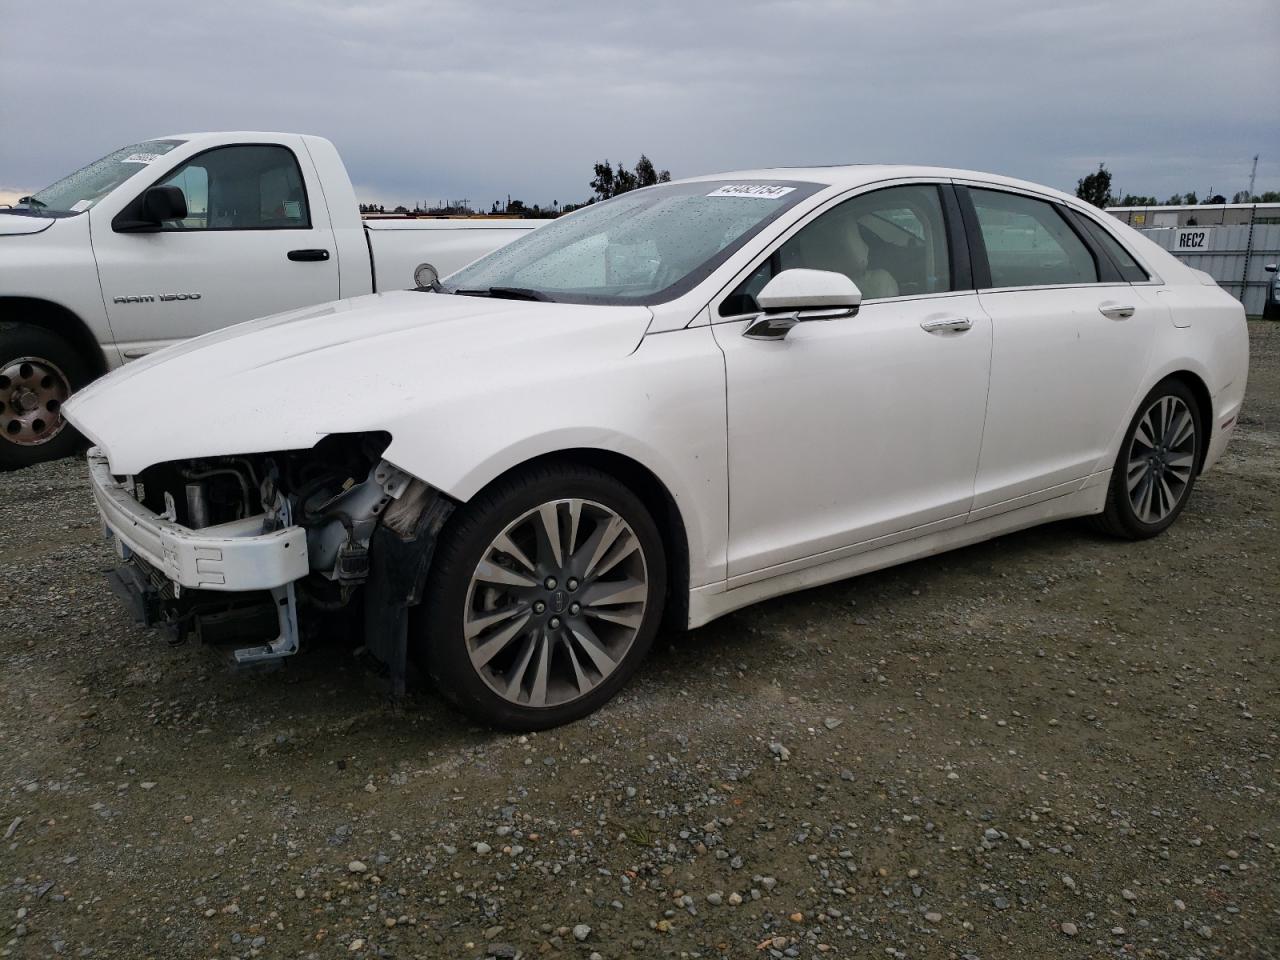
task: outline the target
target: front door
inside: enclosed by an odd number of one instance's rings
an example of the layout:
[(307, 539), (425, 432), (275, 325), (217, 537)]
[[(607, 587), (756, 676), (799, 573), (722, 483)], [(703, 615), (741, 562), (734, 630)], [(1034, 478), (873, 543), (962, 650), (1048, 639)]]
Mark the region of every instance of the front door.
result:
[[(942, 190), (937, 184), (908, 184), (863, 193), (828, 210), (793, 234), (716, 307), (714, 332), (726, 358), (730, 511), (729, 586), (818, 563), (857, 544), (870, 546), (963, 523), (970, 508), (985, 413), (991, 338), (990, 324), (962, 273), (953, 270)], [(835, 270), (849, 275), (863, 292), (863, 305), (856, 317), (800, 323), (781, 341), (751, 340), (741, 335), (754, 313), (754, 294), (779, 270), (796, 267)]]
[(188, 214), (184, 220), (167, 221), (156, 232), (116, 232), (107, 218), (91, 221), (100, 280), (112, 331), (125, 359), (133, 359), (170, 342), (196, 336), (227, 325), (295, 308), (337, 299), (339, 290), (334, 237), (309, 158), (283, 143), (223, 146), (197, 154), (158, 182), (179, 187), (186, 197)]

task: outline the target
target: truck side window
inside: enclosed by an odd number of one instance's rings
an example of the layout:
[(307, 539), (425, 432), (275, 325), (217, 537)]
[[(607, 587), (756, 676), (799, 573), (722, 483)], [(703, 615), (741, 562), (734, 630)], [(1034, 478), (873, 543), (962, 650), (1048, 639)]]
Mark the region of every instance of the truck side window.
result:
[(186, 220), (164, 223), (163, 230), (211, 230), (309, 229), (311, 224), (304, 182), (296, 158), (287, 147), (276, 145), (235, 145), (212, 149), (194, 157), (175, 171), (162, 185), (179, 187), (186, 197), (188, 212)]

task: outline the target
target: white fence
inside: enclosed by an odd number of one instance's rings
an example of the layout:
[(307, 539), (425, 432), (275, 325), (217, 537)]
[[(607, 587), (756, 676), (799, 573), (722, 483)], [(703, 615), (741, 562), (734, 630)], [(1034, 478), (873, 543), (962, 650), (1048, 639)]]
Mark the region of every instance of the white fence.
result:
[(1267, 284), (1274, 275), (1264, 272), (1264, 264), (1280, 262), (1280, 224), (1254, 224), (1250, 225), (1166, 228), (1148, 229), (1140, 231), (1147, 237), (1192, 267), (1209, 273), (1223, 288), (1243, 302), (1247, 314), (1253, 316), (1262, 315)]

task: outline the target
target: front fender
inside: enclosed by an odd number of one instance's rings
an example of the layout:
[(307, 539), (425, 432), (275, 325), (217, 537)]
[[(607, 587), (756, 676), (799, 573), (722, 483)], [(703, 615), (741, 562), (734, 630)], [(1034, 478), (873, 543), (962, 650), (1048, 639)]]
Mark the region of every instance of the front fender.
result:
[(393, 441), (384, 454), (387, 460), (459, 501), (467, 501), (494, 479), (533, 459), (570, 450), (597, 450), (623, 455), (648, 469), (667, 489), (684, 520), (689, 545), (691, 582), (695, 587), (723, 578), (727, 535), (727, 443), (723, 361), (707, 326), (645, 337), (634, 353), (597, 369), (515, 384), (509, 389), (492, 389), (458, 404), (435, 405), (427, 419), (390, 425)]
[[(56, 323), (51, 328), (77, 343), (90, 337), (105, 354), (108, 367), (116, 366), (119, 362), (100, 289), (95, 261), (89, 239), (89, 213), (53, 220), (48, 228), (38, 233), (0, 236), (0, 301), (41, 303), (51, 305), (53, 314), (71, 315), (84, 325), (84, 331), (59, 331)], [(10, 313), (5, 319), (22, 320), (22, 315)]]

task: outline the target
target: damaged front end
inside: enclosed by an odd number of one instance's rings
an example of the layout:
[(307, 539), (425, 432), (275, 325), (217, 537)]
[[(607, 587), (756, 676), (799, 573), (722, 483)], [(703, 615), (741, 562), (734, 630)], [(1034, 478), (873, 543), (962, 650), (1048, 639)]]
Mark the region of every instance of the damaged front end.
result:
[(329, 435), (307, 450), (162, 462), (129, 477), (112, 476), (106, 456), (96, 449), (89, 454), (93, 491), (106, 527), (127, 564), (109, 575), (113, 585), (144, 624), (162, 626), (175, 644), (190, 637), (229, 648), (233, 662), (243, 665), (282, 660), (298, 651), (302, 635), (343, 618), (363, 632), (366, 649), (388, 669), (397, 695), (405, 690), (408, 609), (419, 601), (436, 538), (454, 505), (452, 500), (381, 458), (391, 438), (385, 433)]

